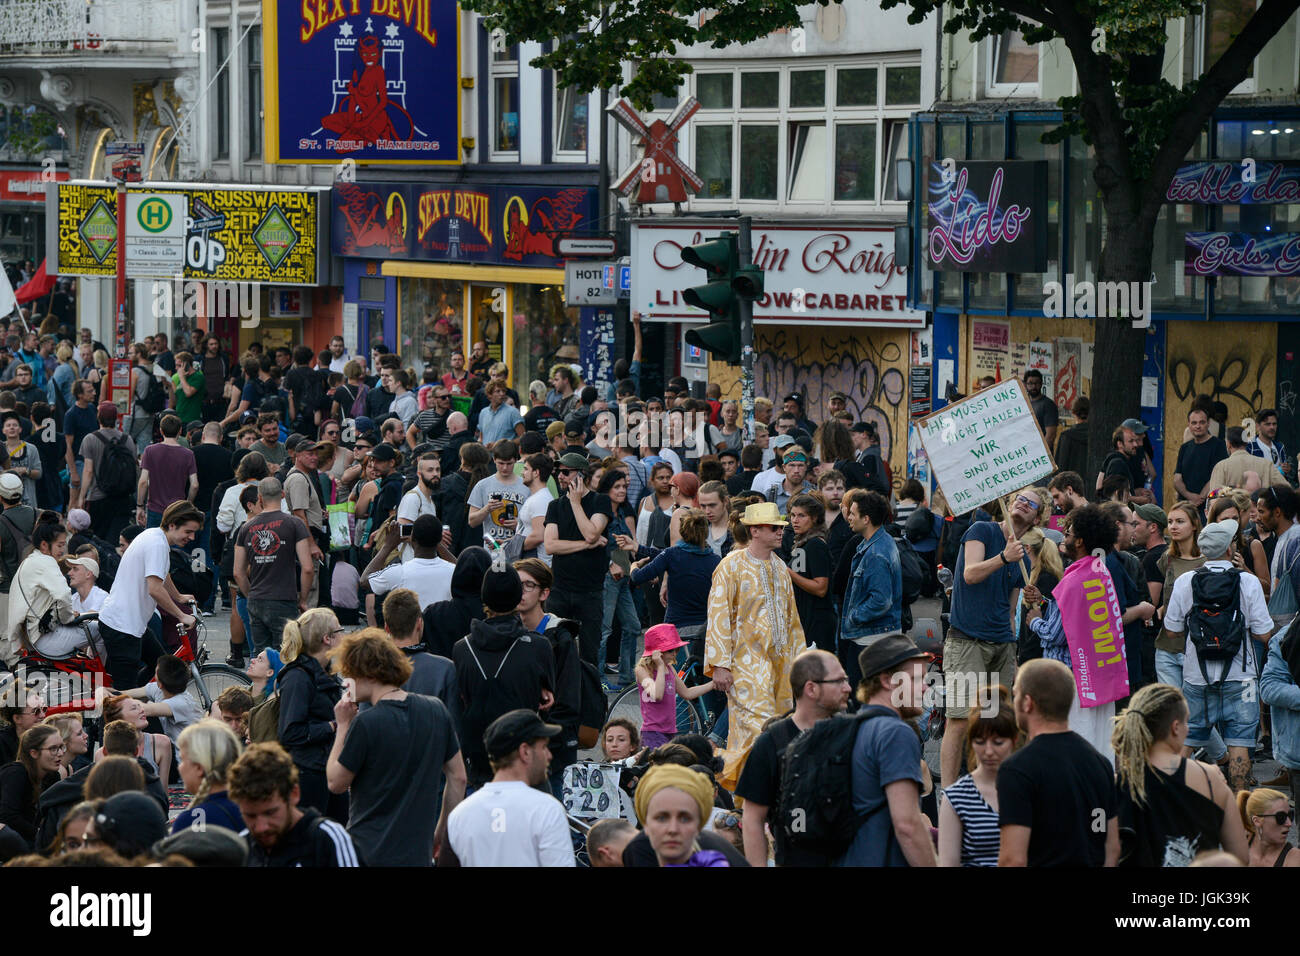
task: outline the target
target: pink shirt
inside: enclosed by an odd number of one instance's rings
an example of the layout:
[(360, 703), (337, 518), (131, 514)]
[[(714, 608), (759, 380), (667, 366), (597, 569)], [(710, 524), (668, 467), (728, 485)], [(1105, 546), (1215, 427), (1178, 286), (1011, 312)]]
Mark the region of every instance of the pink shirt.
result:
[(660, 701), (652, 701), (643, 688), (640, 695), (641, 701), (642, 731), (657, 731), (671, 736), (676, 734), (676, 671), (671, 669), (664, 676), (664, 693)]

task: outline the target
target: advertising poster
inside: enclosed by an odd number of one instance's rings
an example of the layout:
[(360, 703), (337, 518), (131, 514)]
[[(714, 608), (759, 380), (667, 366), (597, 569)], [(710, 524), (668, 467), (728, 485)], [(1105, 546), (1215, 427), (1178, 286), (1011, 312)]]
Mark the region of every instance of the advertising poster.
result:
[(1053, 397), (1063, 416), (1072, 416), (1071, 408), (1080, 395), (1081, 363), (1081, 340), (1076, 338), (1057, 338), (1055, 342), (1055, 353), (1056, 365), (1053, 386)]
[(970, 388), (973, 389), (975, 383), (980, 377), (991, 376), (999, 380), (1006, 376), (1010, 359), (1009, 321), (1003, 320), (986, 320), (972, 319), (972, 366), (970, 376)]
[(266, 144), (268, 162), (338, 163), (348, 157), (360, 162), (444, 164), (460, 163), (459, 9), (453, 0), (335, 0), (327, 3), (302, 0), (263, 0)]
[(1049, 396), (1054, 395), (1054, 380), (1053, 347), (1052, 342), (1034, 341), (1028, 344), (1028, 361), (1025, 371), (1034, 370), (1038, 371), (1042, 374), (1043, 386), (1043, 394)]

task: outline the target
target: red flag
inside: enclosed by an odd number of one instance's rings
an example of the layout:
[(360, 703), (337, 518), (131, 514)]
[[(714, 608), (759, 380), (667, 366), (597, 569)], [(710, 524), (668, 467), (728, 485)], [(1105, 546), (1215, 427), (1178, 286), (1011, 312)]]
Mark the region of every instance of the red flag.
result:
[(20, 305), (26, 304), (49, 294), (54, 286), (55, 282), (55, 277), (47, 275), (46, 268), (46, 260), (43, 260), (39, 268), (30, 280), (19, 287), (15, 293), (17, 301)]

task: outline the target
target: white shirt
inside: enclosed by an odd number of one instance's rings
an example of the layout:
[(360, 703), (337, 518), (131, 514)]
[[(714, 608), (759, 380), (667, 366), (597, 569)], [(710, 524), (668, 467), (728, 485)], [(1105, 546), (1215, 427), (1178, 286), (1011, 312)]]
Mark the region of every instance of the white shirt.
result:
[[(549, 487), (544, 487), (540, 490), (530, 495), (520, 508), (517, 519), (517, 532), (526, 536), (532, 531), (532, 518), (540, 516), (544, 519), (549, 503), (555, 500), (550, 491)], [(545, 552), (544, 542), (539, 542), (537, 549), (537, 557), (546, 563), (549, 568), (551, 564), (551, 556)]]
[[(1275, 582), (1282, 576), (1282, 572), (1287, 569), (1282, 567), (1281, 563), (1289, 543), (1300, 534), (1300, 523), (1294, 523), (1278, 537), (1270, 569), (1272, 578)], [(1300, 572), (1298, 567), (1295, 571)]]
[(72, 598), (73, 607), (78, 614), (93, 613), (101, 610), (108, 596), (108, 592), (94, 584), (84, 600), (74, 590)]
[[(418, 481), (416, 486), (409, 491), (401, 498), (397, 510), (397, 519), (400, 524), (413, 523), (419, 517), (423, 515), (430, 515), (437, 516), (436, 504), (433, 500), (425, 496)], [(409, 543), (401, 545), (400, 554), (400, 561), (407, 562), (413, 558), (413, 549)]]
[(448, 839), (457, 857), (464, 867), (574, 867), (575, 863), (568, 825), (561, 804), (551, 796), (518, 781), (489, 782), (459, 804), (448, 817)]
[(678, 474), (682, 471), (683, 467), (681, 460), (677, 453), (670, 448), (665, 447), (660, 449), (657, 453), (659, 457), (672, 466), (674, 475)]
[[(241, 495), (245, 487), (257, 484), (257, 479), (242, 483), (237, 483), (226, 490), (218, 509), (216, 520), (216, 527), (224, 534), (229, 534), (244, 524), (248, 516), (240, 501)], [(291, 513), (284, 497), (281, 497), (281, 510), (285, 513)]]
[(784, 473), (778, 471), (773, 467), (759, 473), (754, 479), (751, 485), (751, 491), (761, 495), (766, 498), (769, 490), (784, 481)]
[[(1249, 571), (1239, 575), (1242, 614), (1249, 634), (1266, 636), (1271, 633), (1273, 625), (1259, 579)], [(1165, 622), (1166, 629), (1173, 632), (1186, 632), (1186, 619), (1192, 607), (1192, 582), (1195, 571), (1187, 571), (1176, 580), (1169, 601)], [(1257, 651), (1249, 637), (1245, 641), (1245, 649), (1231, 660), (1225, 680), (1238, 682), (1255, 681), (1257, 674), (1256, 659)], [(1186, 642), (1184, 662), (1184, 682), (1198, 686), (1206, 686), (1206, 679), (1202, 675), (1198, 656), (1193, 643), (1189, 638)], [(1218, 683), (1225, 662), (1206, 662), (1206, 671), (1211, 683)], [(1215, 571), (1229, 571), (1234, 567), (1228, 560), (1206, 561), (1204, 568)]]
[(334, 372), (343, 373), (346, 365), (351, 357), (345, 349), (344, 356), (330, 359), (329, 372)]
[(378, 597), (398, 588), (408, 588), (415, 592), (423, 610), (433, 603), (450, 599), (451, 579), (456, 565), (439, 558), (416, 558), (403, 562), (394, 562), (370, 577), (370, 590)]
[(162, 528), (150, 528), (139, 534), (129, 545), (123, 555), (110, 592), (100, 612), (100, 622), (117, 631), (137, 637), (143, 635), (157, 606), (156, 600), (148, 592), (147, 577), (156, 577), (164, 582), (168, 576), (170, 564), (170, 547)]

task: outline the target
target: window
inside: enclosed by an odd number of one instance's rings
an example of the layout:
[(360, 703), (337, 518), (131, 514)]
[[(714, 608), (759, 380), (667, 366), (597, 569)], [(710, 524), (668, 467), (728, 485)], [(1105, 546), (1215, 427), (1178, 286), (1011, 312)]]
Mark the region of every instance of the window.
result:
[(1027, 43), (1019, 32), (1009, 30), (991, 39), (987, 95), (1009, 97), (1037, 96), (1039, 87), (1039, 51), (1037, 46)]
[(554, 148), (557, 153), (573, 154), (571, 158), (586, 160), (588, 133), (588, 96), (571, 87), (555, 89), (555, 128)]
[(492, 125), (490, 135), (492, 159), (497, 160), (517, 161), (519, 157), (519, 44), (505, 45), (498, 36), (489, 35), (489, 42), (492, 49), (489, 66), (489, 114)]
[[(1201, 20), (1201, 62), (1198, 73), (1203, 73), (1214, 65), (1253, 16), (1257, 8), (1257, 0), (1207, 0)], [(1255, 64), (1253, 60), (1245, 78), (1232, 92), (1236, 93), (1255, 93)]]
[(219, 28), (212, 31), (212, 68), (215, 79), (214, 88), (215, 99), (214, 138), (216, 159), (229, 159), (229, 134), (230, 114), (229, 91), (229, 73), (225, 62), (230, 53), (229, 28)]
[(247, 102), (244, 143), (245, 147), (245, 159), (261, 158), (262, 150), (262, 47), (261, 26), (255, 26), (248, 31), (245, 42), (245, 62), (247, 66), (246, 94)]
[(805, 60), (782, 64), (749, 64), (731, 71), (694, 74), (694, 93), (702, 108), (688, 134), (694, 153), (693, 166), (706, 183), (696, 197), (697, 202), (765, 201), (806, 210), (819, 204), (829, 212), (833, 202), (880, 203), (898, 201), (892, 160), (907, 156), (907, 118), (921, 103), (921, 67), (916, 63), (881, 58), (865, 62), (860, 59), (814, 68)]

